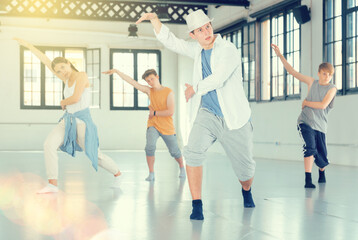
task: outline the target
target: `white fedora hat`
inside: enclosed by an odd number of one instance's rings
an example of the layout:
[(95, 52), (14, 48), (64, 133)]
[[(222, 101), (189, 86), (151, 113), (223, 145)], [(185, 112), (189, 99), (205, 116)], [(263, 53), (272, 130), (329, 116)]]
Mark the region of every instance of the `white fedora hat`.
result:
[(203, 11), (203, 10), (200, 9), (193, 12), (191, 12), (188, 16), (187, 14), (186, 20), (185, 18), (188, 28), (189, 32), (201, 27), (206, 24), (214, 20), (209, 18)]

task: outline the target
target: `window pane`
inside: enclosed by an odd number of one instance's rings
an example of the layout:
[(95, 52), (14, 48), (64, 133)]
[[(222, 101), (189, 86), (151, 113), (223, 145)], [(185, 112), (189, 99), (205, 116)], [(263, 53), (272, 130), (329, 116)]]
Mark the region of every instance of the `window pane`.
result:
[(294, 79), (294, 94), (299, 94), (300, 92), (300, 84), (299, 79), (298, 81), (295, 77)]
[(243, 73), (244, 73), (243, 76), (244, 81), (248, 81), (249, 79), (249, 64), (250, 63), (246, 62), (242, 65), (244, 66)]
[(342, 38), (342, 29), (341, 25), (342, 27), (341, 17), (337, 17), (339, 18), (335, 18), (334, 25), (335, 23), (334, 30), (334, 38), (337, 42), (337, 40), (341, 40)]
[(356, 35), (356, 27), (357, 23), (356, 16), (356, 12), (354, 12), (347, 15), (347, 37), (352, 37)]
[(277, 77), (273, 77), (272, 80), (272, 95), (273, 97), (277, 97), (278, 95), (278, 86)]
[[(123, 80), (115, 73), (113, 76), (113, 103), (114, 107), (134, 107), (134, 88), (129, 84)], [(113, 68), (117, 69), (123, 72), (134, 79), (134, 68), (133, 70), (134, 62), (134, 57), (133, 53), (113, 53)], [(128, 99), (132, 96), (132, 100)]]
[(84, 51), (81, 49), (66, 49), (65, 52), (65, 58), (69, 60), (77, 70), (81, 72), (81, 71), (85, 71), (85, 66)]
[(91, 107), (95, 108), (99, 108), (100, 107), (100, 103), (99, 102), (100, 96), (99, 92), (93, 92), (92, 95), (92, 103)]
[(248, 91), (249, 86), (249, 82), (245, 81), (244, 80), (243, 85), (245, 94), (248, 99), (249, 94), (248, 96), (249, 92), (248, 94), (249, 89)]
[(334, 62), (330, 62), (333, 63), (335, 65), (341, 65), (342, 63), (342, 43), (341, 41), (334, 43), (334, 54), (335, 58)]
[(287, 94), (290, 95), (294, 94), (293, 87), (293, 79), (292, 75), (288, 74), (287, 77)]
[(357, 0), (348, 0), (347, 3), (347, 7), (350, 8), (355, 7), (355, 1)]
[(279, 96), (283, 96), (284, 94), (284, 79), (282, 75), (278, 77), (279, 85), (278, 87), (279, 93), (278, 92)]
[[(62, 85), (62, 80), (58, 78), (55, 74), (46, 67), (45, 70), (45, 105), (48, 106), (60, 106), (60, 104), (59, 104), (62, 99), (62, 87), (58, 88), (58, 84)], [(46, 56), (50, 59), (53, 59), (57, 57), (61, 57), (62, 55), (62, 51), (54, 50), (46, 50), (45, 52)], [(60, 92), (60, 94), (55, 94), (55, 90)], [(59, 97), (58, 99), (55, 97)]]
[(280, 16), (278, 19), (278, 34), (282, 34), (284, 30), (284, 24), (283, 19), (284, 21), (283, 16)]
[(335, 0), (334, 7), (334, 16), (338, 16), (342, 15), (342, 11), (341, 2), (343, 0)]
[(233, 32), (232, 39), (233, 44), (237, 47), (237, 33), (235, 32)]
[(270, 20), (267, 20), (261, 23), (261, 77), (261, 93), (260, 99), (263, 100), (270, 100), (270, 63), (270, 51), (271, 47), (270, 46), (270, 35), (271, 37), (270, 28)]
[(101, 88), (100, 89), (101, 84), (100, 61), (100, 49), (89, 49), (85, 52), (87, 52), (87, 56), (86, 61), (88, 79), (89, 79), (91, 87), (90, 88), (91, 97), (92, 99), (91, 104), (91, 108), (99, 108), (100, 104)]
[(242, 32), (241, 28), (238, 32), (238, 47), (240, 48), (242, 45)]
[(244, 26), (243, 29), (244, 44), (247, 43), (248, 43), (248, 37), (249, 39), (248, 32), (248, 26)]
[(293, 30), (293, 13), (291, 12), (287, 14), (286, 19), (286, 30), (287, 32), (291, 30), (292, 28)]
[(357, 61), (356, 56), (356, 41), (357, 39), (355, 38), (351, 38), (353, 39), (348, 39), (347, 42), (347, 63), (355, 62)]
[(251, 100), (255, 100), (255, 80), (250, 80), (250, 97), (249, 99)]
[(328, 44), (326, 47), (326, 52), (325, 54), (327, 63), (328, 62), (333, 63), (333, 44)]
[(338, 90), (342, 90), (342, 67), (340, 66), (335, 66), (335, 71), (333, 79), (333, 81), (336, 86)]
[[(155, 69), (158, 74), (159, 68), (159, 62), (158, 57), (156, 53), (138, 53), (138, 65), (137, 63), (138, 71), (137, 75), (138, 77), (138, 82), (143, 85), (149, 86), (146, 81), (142, 79), (142, 75), (146, 70), (151, 69)], [(138, 91), (138, 106), (141, 107), (147, 107), (149, 104), (149, 100), (147, 95), (143, 93)]]
[(328, 20), (325, 25), (326, 31), (325, 29), (326, 35), (325, 37), (326, 41), (327, 42), (332, 42), (333, 40), (333, 20)]
[(91, 65), (93, 62), (93, 51), (91, 50), (87, 50), (87, 54), (86, 58), (87, 62), (87, 65)]
[(300, 49), (300, 32), (299, 30), (295, 30), (294, 33), (294, 51), (299, 51)]
[(24, 50), (23, 54), (24, 58), (24, 70), (23, 75), (24, 99), (24, 103), (22, 103), (26, 106), (37, 106), (41, 105), (41, 64), (39, 59), (33, 54), (28, 50)]
[(355, 77), (356, 76), (355, 69), (355, 64), (348, 64), (347, 67), (347, 82), (348, 88), (356, 88), (357, 86), (356, 80)]
[(286, 49), (287, 47), (287, 52), (292, 52), (293, 50), (293, 46), (294, 40), (293, 36), (294, 38), (294, 34), (291, 30), (291, 32), (287, 33), (287, 44)]
[(149, 99), (147, 95), (143, 93), (139, 94), (138, 95), (138, 106), (143, 107), (148, 107), (150, 103)]
[(333, 0), (326, 0), (326, 15), (325, 13), (326, 19), (334, 17), (333, 16)]
[(250, 68), (249, 79), (252, 80), (256, 79), (255, 78), (255, 61), (250, 62), (250, 66), (249, 64)]
[(35, 92), (32, 92), (32, 106), (40, 106), (41, 104), (41, 92), (37, 91), (38, 92), (33, 91)]
[(32, 93), (27, 91), (25, 91), (24, 94), (24, 105), (27, 106), (31, 106), (32, 104)]
[(254, 23), (249, 25), (250, 38), (250, 42), (256, 41), (255, 40), (255, 24)]
[(250, 51), (249, 54), (249, 59), (250, 61), (254, 61), (255, 59), (255, 44), (253, 43), (251, 43), (249, 47), (250, 47), (249, 50)]
[(248, 51), (249, 51), (248, 45), (244, 45), (243, 48), (243, 60), (242, 58), (243, 62), (248, 62), (249, 60), (248, 55), (249, 55)]
[(300, 52), (294, 52), (294, 67), (296, 71), (300, 71)]
[(45, 104), (48, 105), (54, 105), (54, 92), (46, 92), (45, 95)]

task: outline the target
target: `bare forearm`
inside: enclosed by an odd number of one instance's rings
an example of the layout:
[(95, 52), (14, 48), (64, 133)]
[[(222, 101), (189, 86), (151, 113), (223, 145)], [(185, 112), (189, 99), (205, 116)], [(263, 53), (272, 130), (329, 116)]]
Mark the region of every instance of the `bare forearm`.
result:
[(35, 55), (40, 59), (40, 61), (52, 70), (51, 65), (51, 60), (41, 51), (32, 45), (33, 44), (27, 43), (22, 43), (23, 46), (27, 48)]
[(155, 111), (155, 116), (160, 117), (165, 117), (172, 116), (174, 112), (168, 109), (167, 110), (157, 111)]
[(122, 72), (121, 72), (117, 70), (116, 73), (125, 81), (134, 87), (138, 89), (138, 82), (134, 80), (134, 79), (127, 75)]
[(62, 101), (62, 105), (66, 105), (67, 107), (67, 105), (71, 105), (76, 103), (80, 100), (76, 98), (77, 97), (72, 96), (67, 98), (63, 100)]
[(279, 56), (278, 56), (284, 66), (284, 67), (288, 73), (293, 74), (295, 70), (287, 61), (283, 56), (281, 53)]
[(315, 102), (309, 101), (305, 101), (305, 106), (316, 109), (324, 109), (327, 107), (321, 102)]
[(155, 17), (154, 19), (150, 20), (150, 21), (153, 26), (153, 29), (154, 27), (156, 33), (159, 34), (161, 29), (162, 25), (161, 21), (157, 18), (159, 17)]

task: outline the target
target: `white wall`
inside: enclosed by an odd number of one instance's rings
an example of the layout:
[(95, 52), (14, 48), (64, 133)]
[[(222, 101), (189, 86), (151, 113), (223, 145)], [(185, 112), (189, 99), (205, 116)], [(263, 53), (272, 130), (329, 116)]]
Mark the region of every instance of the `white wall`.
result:
[[(0, 123), (6, 122), (11, 124), (0, 124), (0, 150), (9, 149), (41, 149), (43, 140), (61, 114), (61, 111), (45, 110), (20, 110), (19, 47), (10, 38), (15, 35), (26, 39), (38, 45), (46, 45), (96, 47), (102, 47), (102, 70), (107, 69), (109, 65), (109, 48), (124, 48), (128, 47), (157, 49), (162, 47), (154, 38), (151, 26), (147, 23), (139, 26), (139, 33), (142, 40), (130, 40), (126, 38), (128, 23), (97, 22), (79, 21), (32, 19), (20, 19), (0, 18), (2, 24), (0, 36)], [(266, 103), (250, 103), (252, 110), (252, 119), (254, 126), (254, 153), (255, 157), (302, 161), (301, 142), (296, 129), (296, 121), (301, 109), (301, 100), (291, 100)], [(92, 110), (93, 117), (98, 126), (102, 149), (143, 149), (145, 141), (145, 132), (147, 112), (143, 111), (109, 111), (109, 82), (105, 75), (102, 79), (102, 108), (97, 110)], [(335, 107), (329, 115), (329, 128), (327, 136), (329, 158), (332, 163), (345, 165), (358, 166), (356, 158), (358, 151), (357, 132), (358, 112), (354, 110), (354, 104), (358, 99), (358, 95), (336, 96)], [(180, 112), (180, 118), (177, 110), (175, 118), (179, 139), (186, 140), (187, 132), (185, 105), (183, 94), (184, 89), (183, 84), (191, 78), (192, 70), (192, 61), (186, 57), (182, 57), (162, 49), (162, 76), (163, 84), (172, 88), (176, 92), (177, 108)], [(308, 5), (311, 9), (311, 21), (302, 25), (301, 50), (301, 73), (308, 75), (316, 76), (318, 66), (322, 61), (322, 0), (303, 0), (302, 4)], [(283, 0), (252, 0), (249, 10), (239, 7), (231, 7), (209, 8), (209, 15), (214, 18), (214, 28), (219, 28)], [(187, 37), (185, 26), (169, 25), (171, 29), (181, 37)], [(302, 84), (302, 100), (307, 95), (307, 88)], [(211, 151), (223, 151), (219, 146), (214, 146)], [(16, 125), (15, 122), (27, 122), (32, 124)], [(160, 143), (157, 148), (165, 149), (164, 145)]]
[[(101, 70), (109, 69), (109, 48), (160, 49), (162, 54), (162, 83), (177, 92), (177, 55), (163, 48), (161, 44), (155, 39), (151, 25), (147, 23), (139, 25), (139, 39), (133, 40), (127, 38), (129, 23), (86, 21), (70, 20), (14, 18), (4, 18), (0, 18), (2, 24), (0, 35), (0, 137), (0, 150), (41, 150), (43, 142), (48, 134), (63, 114), (61, 110), (26, 110), (20, 109), (20, 48), (16, 41), (12, 40), (14, 36), (22, 38), (35, 45), (48, 46), (59, 46), (101, 48), (102, 60)], [(102, 74), (101, 85), (101, 109), (91, 109), (94, 121), (97, 125), (100, 139), (100, 145), (102, 149), (143, 150), (145, 145), (146, 124), (148, 115), (148, 111), (109, 111), (110, 96), (109, 91), (109, 77)], [(158, 149), (167, 149), (160, 139), (157, 146)], [(174, 117), (174, 124), (177, 125), (177, 113)], [(176, 25), (175, 29), (182, 29)]]
[[(262, 158), (272, 158), (286, 160), (297, 160), (302, 161), (302, 152), (301, 148), (302, 144), (296, 129), (296, 122), (301, 110), (301, 103), (307, 94), (307, 87), (301, 84), (301, 100), (280, 101), (264, 103), (250, 103), (252, 111), (252, 119), (254, 127), (254, 156)], [(358, 101), (358, 95), (336, 96), (334, 109), (329, 113), (329, 127), (327, 136), (328, 150), (328, 155), (330, 162), (334, 164), (358, 166), (358, 161), (356, 157), (358, 153), (358, 140), (357, 136), (358, 130), (357, 124), (358, 120), (358, 112), (354, 110), (354, 103)], [(322, 0), (303, 0), (301, 5), (308, 5), (311, 9), (311, 21), (302, 25), (301, 47), (301, 73), (317, 77), (318, 66), (323, 60), (322, 48), (323, 25), (322, 21), (323, 17), (323, 4)], [(253, 0), (249, 9), (237, 8), (230, 7), (210, 8), (209, 11), (210, 17), (214, 17), (214, 27), (219, 28), (227, 24), (224, 16), (231, 16), (231, 19), (239, 19), (250, 14), (281, 1), (267, 0), (263, 1), (259, 0)], [(219, 18), (223, 22), (217, 21)]]

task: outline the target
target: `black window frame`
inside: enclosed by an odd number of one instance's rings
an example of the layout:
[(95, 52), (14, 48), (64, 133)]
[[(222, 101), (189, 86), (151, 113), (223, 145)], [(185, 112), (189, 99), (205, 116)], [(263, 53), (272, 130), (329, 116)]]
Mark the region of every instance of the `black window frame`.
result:
[[(323, 19), (322, 18), (323, 26), (323, 57), (323, 61), (329, 62), (328, 55), (328, 49), (327, 45), (332, 44), (336, 42), (333, 35), (331, 42), (326, 41), (327, 37), (326, 22), (332, 20), (333, 20), (337, 17), (341, 16), (341, 28), (342, 32), (341, 37), (342, 50), (341, 48), (342, 60), (341, 65), (334, 63), (336, 62), (330, 62), (334, 67), (341, 66), (341, 76), (338, 77), (342, 79), (342, 89), (337, 89), (337, 95), (342, 95), (358, 94), (358, 86), (354, 88), (348, 88), (348, 79), (347, 75), (348, 67), (349, 63), (347, 63), (347, 40), (353, 38), (358, 39), (357, 35), (358, 27), (356, 22), (356, 35), (355, 37), (348, 37), (347, 30), (347, 18), (350, 13), (356, 12), (356, 21), (358, 16), (358, 5), (352, 8), (348, 8), (348, 0), (340, 0), (341, 4), (341, 15), (335, 16), (335, 1), (333, 0), (332, 17), (326, 19), (326, 15), (327, 5), (326, 7), (327, 0), (322, 0), (323, 8), (323, 15), (322, 13)], [(335, 59), (335, 49), (333, 44), (333, 48), (332, 59), (334, 61)], [(355, 69), (356, 73), (355, 77), (358, 78), (357, 75), (358, 67), (357, 68), (358, 63), (355, 61), (356, 65)], [(358, 54), (357, 50), (358, 46), (358, 40), (355, 44), (355, 50), (357, 55)], [(334, 27), (334, 23), (332, 32), (335, 33)], [(334, 75), (334, 78), (339, 76)], [(358, 82), (358, 79), (355, 79), (356, 82)], [(356, 54), (356, 59), (358, 59), (358, 57)], [(333, 78), (333, 83), (335, 83), (334, 80)]]
[[(134, 53), (134, 74), (133, 78), (137, 81), (142, 76), (137, 76), (138, 71), (137, 62), (137, 57), (138, 53), (156, 53), (158, 57), (158, 65), (159, 67), (158, 74), (160, 78), (159, 80), (161, 84), (161, 75), (162, 70), (161, 59), (161, 52), (162, 51), (153, 49), (154, 50), (148, 49), (126, 49), (115, 48), (111, 49), (110, 50), (110, 69), (114, 68), (113, 67), (113, 53)], [(138, 90), (134, 88), (134, 106), (132, 107), (119, 107), (113, 106), (113, 75), (111, 75), (110, 78), (110, 110), (142, 110), (148, 110), (148, 107), (139, 107), (138, 104)]]
[[(250, 17), (255, 17), (261, 29), (261, 24), (265, 21), (270, 20), (270, 45), (272, 44), (272, 18), (277, 15), (282, 14), (284, 18), (283, 21), (284, 25), (283, 27), (284, 31), (283, 44), (284, 44), (283, 48), (279, 45), (282, 54), (287, 60), (287, 15), (296, 7), (301, 5), (301, 0), (288, 0), (270, 7), (259, 12), (250, 15)], [(261, 68), (262, 64), (261, 51), (261, 32), (259, 29), (260, 42), (256, 44), (260, 44), (259, 49), (260, 49), (258, 66), (260, 66), (260, 76), (257, 80), (258, 88), (256, 92), (258, 96), (257, 97), (257, 102), (268, 102), (277, 101), (296, 100), (301, 98), (301, 82), (299, 82), (299, 94), (287, 94), (287, 72), (284, 68), (283, 77), (283, 96), (273, 97), (272, 90), (273, 92), (272, 81), (273, 83), (272, 74), (272, 69), (273, 65), (272, 63), (273, 55), (273, 51), (270, 47), (270, 98), (266, 100), (262, 100), (262, 84), (261, 75), (262, 77)], [(299, 24), (299, 37), (300, 35), (299, 44), (299, 50), (300, 66), (301, 68), (301, 54), (302, 50), (301, 45), (301, 24)], [(295, 70), (300, 71), (300, 69)]]
[[(253, 76), (254, 82), (253, 86), (254, 88), (254, 96), (255, 97), (251, 98), (251, 87), (250, 80), (252, 80), (251, 75), (252, 71), (251, 66), (251, 62), (254, 62), (254, 66), (256, 67), (256, 21), (249, 22), (240, 20), (236, 23), (234, 23), (229, 26), (222, 29), (218, 30), (218, 33), (220, 33), (224, 39), (228, 40), (234, 44), (239, 49), (238, 42), (238, 32), (241, 31), (241, 53), (242, 75), (242, 79), (244, 87), (245, 79), (244, 75), (245, 73), (245, 69), (243, 60), (244, 54), (244, 46), (248, 46), (248, 66), (247, 93), (247, 97), (248, 101), (253, 102), (257, 101), (256, 86), (256, 68), (254, 71), (254, 78)], [(253, 44), (254, 48), (254, 54), (253, 52), (254, 60), (250, 62), (250, 45)], [(251, 41), (250, 34), (250, 28), (253, 24), (254, 39), (255, 40)], [(247, 28), (248, 41), (245, 44), (244, 37), (245, 39), (244, 33), (244, 28)]]
[[(93, 66), (98, 65), (99, 69), (98, 70), (98, 85), (99, 83), (98, 90), (98, 108), (97, 106), (95, 107), (93, 106), (95, 99), (94, 101), (95, 91), (93, 88), (94, 88), (92, 85), (91, 92), (91, 108), (101, 109), (101, 91), (102, 93), (101, 84), (101, 48), (87, 48), (85, 52), (85, 56), (86, 64), (85, 69), (86, 67), (86, 73), (89, 74), (88, 72), (89, 66), (90, 68), (91, 66), (93, 75), (94, 77), (95, 67)], [(97, 51), (99, 56), (98, 58), (98, 62), (96, 62), (96, 60), (94, 57), (94, 52)], [(91, 63), (89, 63), (88, 58), (89, 60), (89, 56), (88, 52), (90, 51), (92, 52), (91, 56), (92, 55)], [(93, 80), (89, 79), (90, 84), (94, 85), (94, 84)]]

